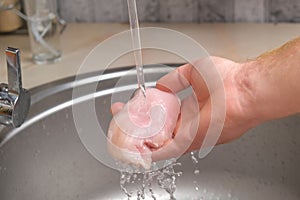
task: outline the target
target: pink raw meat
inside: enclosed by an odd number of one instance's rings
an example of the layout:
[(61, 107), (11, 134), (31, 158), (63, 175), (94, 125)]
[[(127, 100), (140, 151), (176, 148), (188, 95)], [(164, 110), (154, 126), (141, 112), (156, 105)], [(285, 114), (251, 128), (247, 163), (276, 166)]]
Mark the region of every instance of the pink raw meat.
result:
[[(129, 163), (149, 169), (152, 161), (151, 157), (152, 151), (158, 149), (172, 139), (174, 131), (180, 111), (180, 101), (176, 95), (153, 88), (147, 88), (146, 93), (146, 100), (141, 92), (137, 94), (115, 115), (110, 124), (108, 132), (108, 149), (111, 155), (118, 160), (127, 163)], [(117, 105), (114, 103), (113, 107)]]

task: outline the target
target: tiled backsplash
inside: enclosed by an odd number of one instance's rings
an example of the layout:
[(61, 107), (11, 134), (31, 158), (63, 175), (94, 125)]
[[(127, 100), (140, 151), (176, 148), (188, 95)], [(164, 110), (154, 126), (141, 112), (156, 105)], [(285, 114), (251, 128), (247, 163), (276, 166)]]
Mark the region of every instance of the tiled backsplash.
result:
[[(300, 22), (300, 0), (137, 0), (139, 14), (141, 21), (154, 22)], [(60, 15), (66, 20), (70, 22), (126, 22), (128, 19), (126, 0), (57, 0), (58, 2)]]

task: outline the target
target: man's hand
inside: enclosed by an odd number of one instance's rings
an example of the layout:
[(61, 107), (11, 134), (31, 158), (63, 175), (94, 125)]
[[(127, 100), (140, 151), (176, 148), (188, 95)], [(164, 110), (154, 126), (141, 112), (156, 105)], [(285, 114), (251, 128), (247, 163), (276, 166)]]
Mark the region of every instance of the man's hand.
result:
[[(189, 63), (178, 68), (160, 79), (157, 83), (157, 88), (161, 90), (168, 91), (179, 92), (190, 86), (191, 86), (196, 96), (198, 105), (196, 107), (191, 105), (193, 100), (190, 98), (183, 101), (181, 107), (181, 118), (178, 121), (174, 139), (165, 146), (164, 147), (153, 152), (152, 156), (153, 160), (162, 160), (181, 156), (184, 152), (188, 152), (200, 149), (206, 134), (211, 118), (211, 95), (217, 95), (221, 92), (221, 88), (214, 89), (213, 94), (209, 94), (208, 88), (201, 74)], [(225, 123), (223, 129), (217, 143), (219, 144), (231, 141), (239, 137), (249, 129), (259, 123), (252, 109), (253, 105), (253, 93), (250, 87), (244, 78), (243, 64), (236, 63), (227, 59), (216, 57), (211, 57), (211, 60), (219, 73), (222, 79), (224, 86), (226, 98), (225, 99), (226, 112)], [(199, 60), (193, 65), (206, 65), (206, 60)], [(184, 110), (186, 114), (184, 118), (182, 114)], [(200, 117), (197, 116), (200, 112)]]

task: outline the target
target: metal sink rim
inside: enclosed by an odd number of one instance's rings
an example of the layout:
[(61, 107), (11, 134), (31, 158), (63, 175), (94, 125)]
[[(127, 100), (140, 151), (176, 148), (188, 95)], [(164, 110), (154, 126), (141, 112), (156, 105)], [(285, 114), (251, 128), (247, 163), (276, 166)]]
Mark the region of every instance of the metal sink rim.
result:
[[(29, 90), (31, 95), (31, 107), (35, 104), (52, 95), (71, 89), (75, 87), (82, 86), (88, 84), (105, 80), (109, 80), (115, 78), (119, 78), (124, 75), (134, 75), (134, 71), (128, 72), (128, 71), (136, 66), (128, 66), (126, 67), (121, 67), (82, 74), (77, 76), (72, 76), (61, 79), (48, 83), (35, 87)], [(33, 113), (32, 109), (29, 110), (29, 116), (22, 125), (22, 126), (16, 129), (13, 129), (9, 127), (2, 127), (2, 131), (0, 128), (0, 148), (5, 145), (8, 141), (14, 137), (20, 132), (28, 127), (32, 124), (37, 122), (42, 119), (52, 114), (70, 106), (74, 105), (74, 102), (79, 103), (94, 97), (94, 94), (91, 94), (85, 98), (81, 99), (72, 99), (65, 102), (49, 109), (41, 112)], [(157, 67), (154, 63), (153, 65), (145, 65), (144, 72), (146, 74), (158, 74), (163, 72), (165, 73), (170, 72), (170, 68), (166, 68), (162, 66)], [(133, 83), (117, 90), (117, 92), (123, 91), (128, 89), (132, 89), (137, 87), (137, 83)], [(99, 97), (108, 94), (110, 89), (107, 91), (100, 91), (96, 92), (96, 97)], [(181, 64), (165, 64), (172, 68), (176, 67)], [(147, 82), (151, 86), (155, 86), (155, 82)]]

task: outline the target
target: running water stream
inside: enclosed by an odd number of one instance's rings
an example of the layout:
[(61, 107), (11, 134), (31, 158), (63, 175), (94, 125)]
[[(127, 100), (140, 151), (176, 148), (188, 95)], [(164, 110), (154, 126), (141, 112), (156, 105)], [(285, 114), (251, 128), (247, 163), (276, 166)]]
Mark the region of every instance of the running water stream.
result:
[(133, 49), (135, 60), (137, 75), (138, 88), (142, 90), (144, 96), (146, 97), (145, 86), (144, 76), (143, 69), (143, 64), (141, 47), (140, 32), (138, 16), (136, 2), (136, 0), (127, 0), (129, 17), (130, 26), (132, 41)]
[[(136, 171), (134, 167), (124, 164), (117, 162), (117, 164), (121, 169), (120, 186), (122, 190), (127, 196), (127, 200), (134, 199), (141, 200), (146, 198), (146, 196), (150, 196), (153, 200), (160, 200), (155, 195), (152, 184), (157, 184), (158, 186), (169, 194), (169, 200), (176, 200), (174, 195), (176, 188), (176, 179), (182, 175), (182, 171), (178, 171), (174, 168), (182, 166), (180, 162), (173, 162), (167, 163), (165, 167), (161, 169), (157, 169), (152, 171), (143, 172), (143, 173)], [(136, 0), (127, 0), (129, 17), (133, 49), (136, 67), (137, 75), (138, 88), (142, 91), (146, 98), (144, 75), (143, 70), (143, 65), (140, 36), (139, 23), (137, 11)], [(153, 168), (155, 169), (155, 163), (152, 163)], [(130, 191), (130, 186), (135, 191)]]

